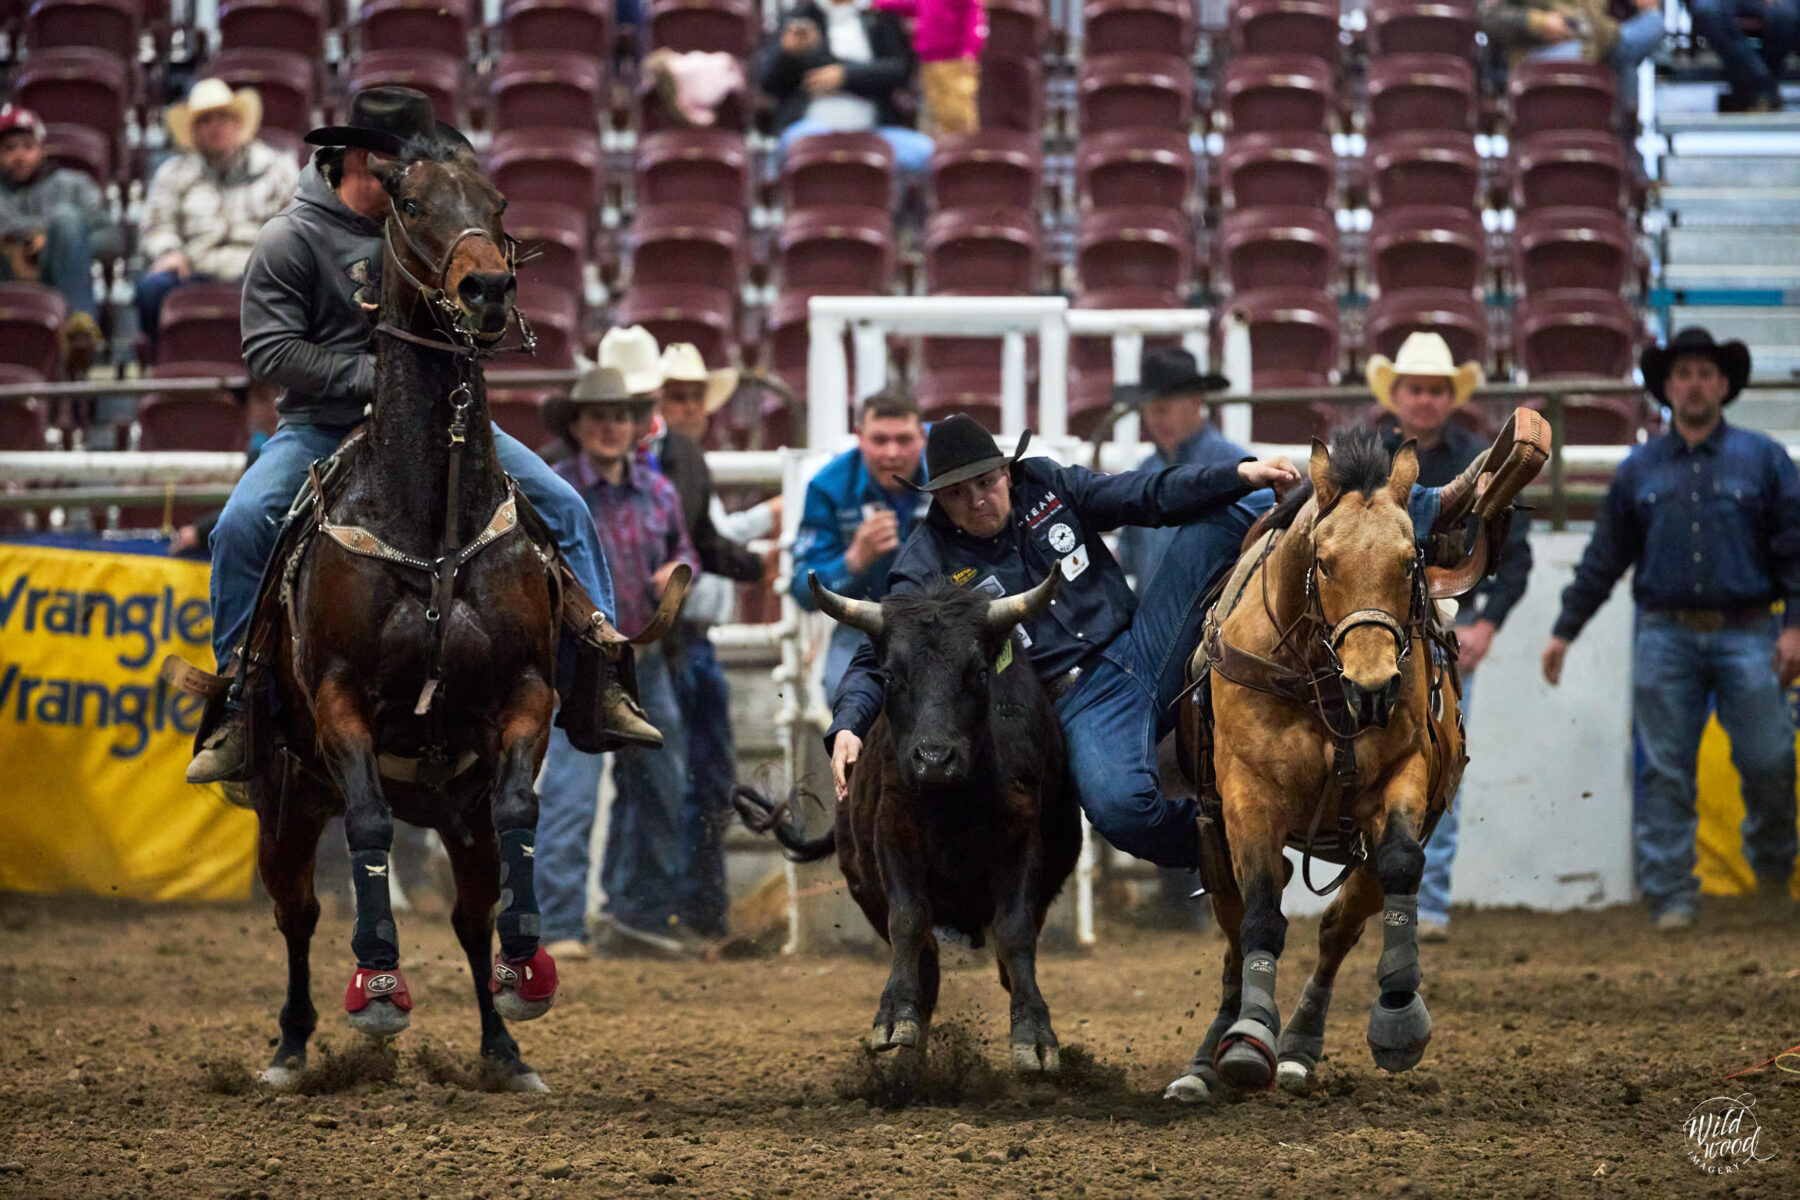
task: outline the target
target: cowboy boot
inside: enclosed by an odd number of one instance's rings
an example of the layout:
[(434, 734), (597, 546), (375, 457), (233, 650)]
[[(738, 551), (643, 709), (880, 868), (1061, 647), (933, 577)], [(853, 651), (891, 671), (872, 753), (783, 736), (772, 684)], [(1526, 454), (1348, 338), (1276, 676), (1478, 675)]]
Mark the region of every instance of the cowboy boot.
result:
[(236, 783), (246, 782), (249, 777), (247, 704), (245, 698), (247, 674), (241, 654), (236, 656), (237, 668), (230, 687), (222, 699), (211, 730), (200, 738), (199, 747), (186, 772), (186, 781), (191, 784)]
[(631, 746), (659, 749), (663, 744), (662, 735), (648, 719), (628, 684), (636, 682), (630, 646), (620, 645), (615, 649), (584, 639), (577, 645), (575, 670), (554, 723), (565, 730), (573, 747), (587, 753), (603, 753)]

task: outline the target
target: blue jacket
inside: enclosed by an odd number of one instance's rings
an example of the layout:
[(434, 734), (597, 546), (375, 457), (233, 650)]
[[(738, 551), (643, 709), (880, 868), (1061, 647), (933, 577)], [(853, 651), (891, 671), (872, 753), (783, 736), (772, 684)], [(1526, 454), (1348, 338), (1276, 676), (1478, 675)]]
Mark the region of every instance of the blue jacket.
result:
[[(1140, 596), (1154, 576), (1175, 535), (1175, 528), (1127, 526), (1118, 535), (1118, 559), (1121, 566), (1133, 579)], [(1212, 427), (1203, 425), (1197, 432), (1179, 444), (1173, 462), (1158, 449), (1143, 460), (1138, 470), (1154, 470), (1173, 465), (1198, 465), (1235, 464), (1253, 456)]]
[[(1188, 466), (1108, 476), (1034, 456), (1012, 466), (1012, 515), (1008, 527), (991, 539), (977, 539), (954, 526), (936, 505), (902, 546), (887, 583), (890, 595), (917, 591), (933, 576), (942, 575), (1000, 596), (1019, 593), (1039, 584), (1063, 558), (1065, 581), (1051, 607), (1023, 628), (1025, 646), (1038, 677), (1051, 680), (1106, 649), (1129, 625), (1137, 604), (1123, 573), (1100, 535), (1119, 526), (1181, 524), (1200, 519), (1250, 494), (1238, 476), (1237, 465)], [(844, 676), (837, 693), (833, 724), (824, 737), (828, 747), (842, 728), (864, 737), (882, 708), (885, 691), (874, 649), (865, 643)]]
[[(852, 574), (845, 562), (846, 552), (872, 506), (892, 509), (897, 513), (902, 546), (926, 506), (924, 495), (908, 490), (892, 494), (883, 489), (866, 468), (860, 450), (853, 448), (829, 461), (809, 482), (804, 509), (793, 553), (794, 569), (790, 592), (804, 610), (816, 611), (807, 581), (810, 571), (831, 591), (854, 598), (878, 600), (886, 594), (888, 576), (900, 548), (876, 560), (861, 576)], [(925, 482), (923, 465), (915, 472), (914, 483)]]

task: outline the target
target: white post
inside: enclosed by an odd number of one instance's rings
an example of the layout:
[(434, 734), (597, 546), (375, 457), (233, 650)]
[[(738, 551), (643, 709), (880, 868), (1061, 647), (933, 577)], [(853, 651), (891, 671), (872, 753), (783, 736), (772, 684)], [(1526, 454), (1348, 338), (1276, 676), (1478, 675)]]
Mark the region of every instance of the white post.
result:
[(1049, 439), (1061, 439), (1067, 436), (1068, 368), (1069, 332), (1065, 313), (1060, 312), (1043, 316), (1039, 329), (1039, 422), (1041, 435)]
[(858, 403), (882, 389), (888, 381), (889, 363), (887, 352), (887, 329), (884, 323), (869, 321), (858, 321), (850, 328), (855, 354), (855, 385), (854, 398)]
[[(1235, 310), (1228, 309), (1221, 315), (1222, 372), (1230, 382), (1229, 395), (1248, 395), (1252, 390), (1251, 342), (1248, 325), (1237, 316)], [(1248, 444), (1251, 439), (1251, 405), (1239, 403), (1220, 406), (1221, 429), (1227, 438), (1240, 444)]]
[(1001, 435), (1009, 442), (1016, 440), (1024, 430), (1028, 422), (1026, 387), (1027, 359), (1025, 337), (1022, 332), (1013, 331), (1003, 334), (1001, 389)]
[(846, 324), (840, 317), (809, 317), (808, 383), (807, 416), (808, 444), (813, 449), (834, 450), (848, 433), (849, 378), (843, 340)]

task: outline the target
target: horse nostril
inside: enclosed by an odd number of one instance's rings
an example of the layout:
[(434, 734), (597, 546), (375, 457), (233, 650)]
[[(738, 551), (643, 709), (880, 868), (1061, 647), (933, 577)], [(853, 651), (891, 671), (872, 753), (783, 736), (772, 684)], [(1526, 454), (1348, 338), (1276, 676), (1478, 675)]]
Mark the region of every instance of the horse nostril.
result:
[(510, 272), (479, 272), (471, 271), (464, 275), (458, 286), (458, 294), (466, 305), (504, 303), (516, 287), (515, 277)]

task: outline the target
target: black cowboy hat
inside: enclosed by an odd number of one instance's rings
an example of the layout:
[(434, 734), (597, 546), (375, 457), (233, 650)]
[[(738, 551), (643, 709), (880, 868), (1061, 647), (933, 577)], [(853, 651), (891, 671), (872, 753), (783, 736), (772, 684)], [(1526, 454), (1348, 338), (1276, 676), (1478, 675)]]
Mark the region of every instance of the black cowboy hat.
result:
[(652, 402), (641, 397), (634, 397), (627, 389), (624, 376), (617, 369), (610, 367), (596, 367), (585, 372), (576, 383), (568, 396), (553, 396), (545, 401), (542, 410), (542, 418), (545, 428), (554, 435), (572, 441), (571, 426), (579, 409), (592, 406), (632, 405), (648, 410)]
[(1227, 390), (1231, 384), (1226, 378), (1216, 373), (1200, 373), (1195, 355), (1182, 348), (1167, 348), (1147, 351), (1141, 361), (1139, 383), (1130, 385), (1120, 385), (1114, 389), (1114, 401), (1135, 407), (1171, 395), (1188, 392), (1215, 392)]
[(395, 157), (402, 156), (408, 143), (415, 140), (438, 141), (454, 148), (468, 147), (468, 140), (453, 126), (435, 119), (430, 97), (417, 89), (395, 86), (379, 86), (365, 89), (354, 94), (346, 124), (313, 128), (303, 139), (307, 144), (331, 147), (360, 148)]
[(1031, 437), (1029, 429), (1024, 432), (1010, 457), (1002, 454), (992, 435), (974, 419), (964, 414), (957, 414), (932, 424), (927, 440), (925, 458), (928, 482), (921, 486), (902, 479), (907, 486), (919, 491), (930, 492), (977, 477), (997, 468), (1008, 466), (1022, 455)]
[(1711, 358), (1725, 376), (1729, 386), (1723, 403), (1728, 404), (1737, 397), (1749, 379), (1751, 371), (1751, 352), (1740, 340), (1716, 343), (1710, 331), (1696, 326), (1682, 329), (1662, 347), (1649, 347), (1642, 351), (1640, 365), (1646, 390), (1660, 402), (1666, 404), (1665, 386), (1668, 374), (1677, 359), (1690, 355), (1701, 355)]

